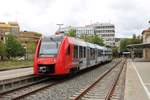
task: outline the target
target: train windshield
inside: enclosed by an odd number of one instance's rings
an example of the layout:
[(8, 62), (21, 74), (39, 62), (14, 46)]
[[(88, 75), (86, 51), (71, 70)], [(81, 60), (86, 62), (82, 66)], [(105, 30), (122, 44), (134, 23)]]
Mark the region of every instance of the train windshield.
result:
[(56, 56), (58, 52), (59, 44), (60, 46), (60, 41), (48, 40), (43, 39), (41, 43), (39, 54), (39, 56), (42, 56), (40, 57), (45, 56), (43, 57), (48, 56)]

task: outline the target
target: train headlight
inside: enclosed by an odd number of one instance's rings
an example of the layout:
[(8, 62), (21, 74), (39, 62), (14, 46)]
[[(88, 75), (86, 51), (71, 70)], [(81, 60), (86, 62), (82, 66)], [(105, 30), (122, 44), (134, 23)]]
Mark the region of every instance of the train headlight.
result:
[(46, 73), (46, 66), (40, 66), (39, 69), (39, 71), (44, 73), (45, 71)]

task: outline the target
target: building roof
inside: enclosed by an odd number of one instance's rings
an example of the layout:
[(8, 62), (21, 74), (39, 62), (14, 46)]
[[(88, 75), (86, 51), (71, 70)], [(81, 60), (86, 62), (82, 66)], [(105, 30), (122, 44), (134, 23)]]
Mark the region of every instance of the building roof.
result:
[(29, 31), (20, 31), (20, 34), (28, 35), (29, 34), (38, 35), (36, 36), (41, 36), (42, 34), (37, 32)]
[(146, 32), (150, 32), (150, 28), (149, 28), (145, 30), (141, 33), (144, 34)]
[(15, 21), (14, 23), (12, 22), (7, 23), (9, 24), (1, 22), (0, 23), (0, 27), (5, 28), (6, 28), (19, 27), (19, 26)]
[(17, 22), (9, 22), (7, 23), (13, 26), (19, 26)]
[(0, 27), (9, 27), (7, 28), (12, 27), (11, 25), (7, 24), (1, 24), (0, 22)]
[(88, 25), (85, 26), (115, 26), (113, 24), (109, 23), (101, 23), (98, 22)]
[(127, 48), (150, 48), (150, 43), (143, 43), (139, 44), (136, 44), (128, 45)]

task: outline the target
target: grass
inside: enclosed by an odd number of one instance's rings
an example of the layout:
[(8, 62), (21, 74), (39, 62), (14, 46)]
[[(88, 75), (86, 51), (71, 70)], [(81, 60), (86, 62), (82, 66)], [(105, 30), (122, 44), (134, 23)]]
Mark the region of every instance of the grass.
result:
[(33, 66), (33, 60), (25, 60), (19, 61), (15, 60), (11, 60), (9, 61), (0, 61), (0, 70), (14, 69), (23, 67), (32, 66)]

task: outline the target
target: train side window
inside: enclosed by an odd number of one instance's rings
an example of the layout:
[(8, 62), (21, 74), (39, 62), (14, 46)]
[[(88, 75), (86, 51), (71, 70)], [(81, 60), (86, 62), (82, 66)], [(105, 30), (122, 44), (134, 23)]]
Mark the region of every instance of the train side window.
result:
[(103, 51), (103, 56), (105, 56), (105, 51)]
[(86, 58), (86, 47), (84, 47), (84, 58)]
[(81, 58), (81, 46), (79, 46), (79, 58)]
[(70, 44), (67, 49), (67, 50), (66, 54), (69, 55), (70, 55)]
[(92, 48), (90, 48), (90, 59), (92, 59)]
[(95, 53), (96, 55), (96, 51), (97, 50), (93, 49), (93, 58), (94, 60), (96, 56)]
[(101, 51), (99, 49), (98, 51), (98, 57), (102, 56), (101, 55)]
[(82, 46), (79, 46), (79, 57), (82, 58), (83, 56), (83, 51)]
[(103, 56), (103, 50), (101, 50), (100, 53), (101, 56)]
[(78, 46), (75, 45), (74, 48), (74, 58), (78, 58)]
[(84, 47), (82, 47), (82, 58), (84, 58)]

